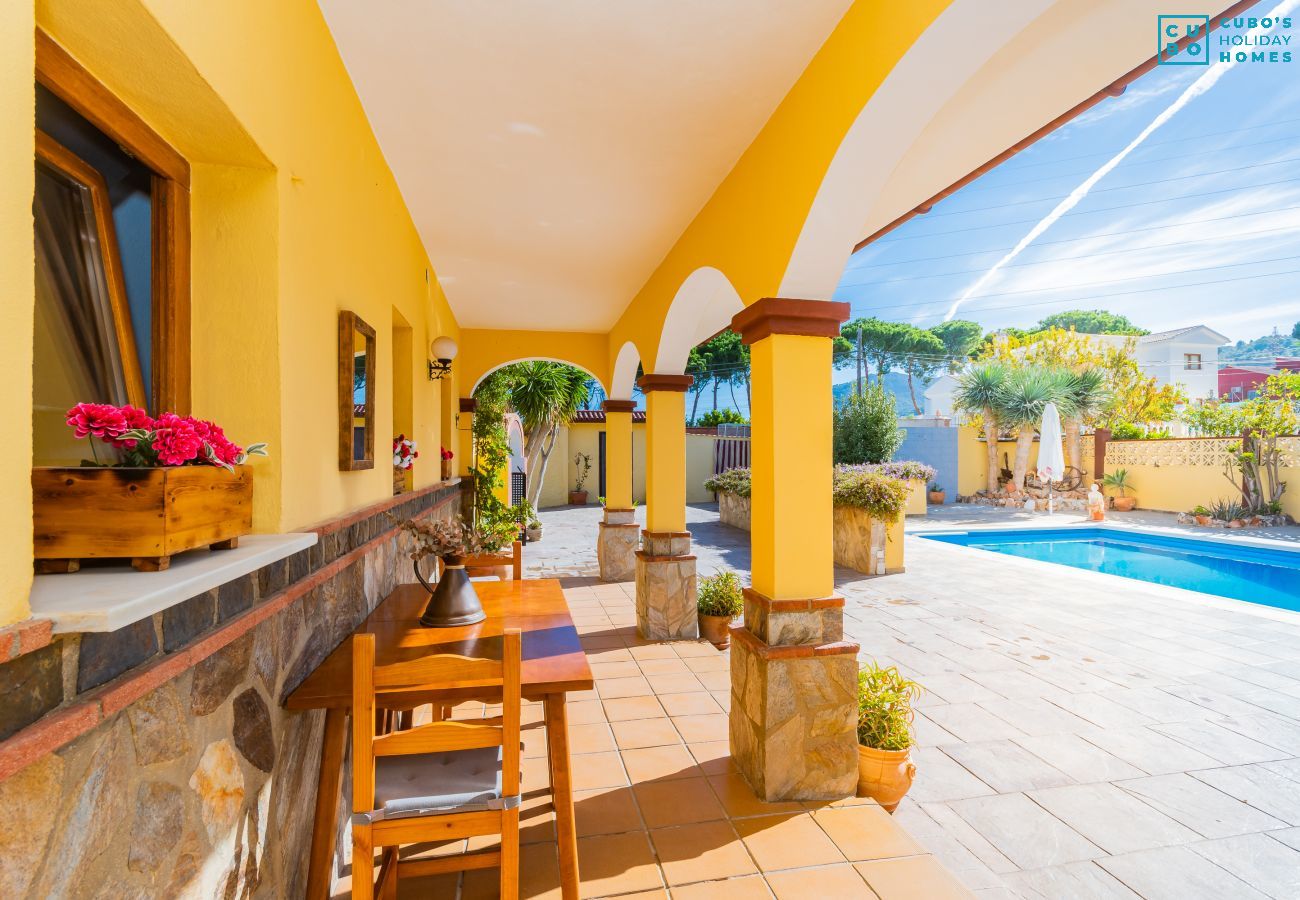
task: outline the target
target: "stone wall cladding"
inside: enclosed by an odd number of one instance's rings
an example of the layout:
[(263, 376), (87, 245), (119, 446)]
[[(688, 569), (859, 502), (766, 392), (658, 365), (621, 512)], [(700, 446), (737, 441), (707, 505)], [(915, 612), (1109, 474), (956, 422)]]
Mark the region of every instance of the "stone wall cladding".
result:
[(723, 524), (744, 530), (751, 530), (751, 498), (728, 492), (720, 492), (718, 496), (719, 512), (719, 519)]
[[(144, 621), (144, 626), (106, 634), (56, 637), (69, 706), (51, 717), (70, 716), (99, 696), (104, 719), (56, 752), (43, 754), (0, 783), (0, 809), (12, 811), (0, 820), (0, 897), (300, 897), (304, 889), (324, 713), (285, 711), (280, 701), (398, 584), (411, 579), (408, 559), (386, 515), (449, 517), (458, 511), (460, 488), (456, 483), (413, 494), (322, 527), (316, 547)], [(170, 653), (183, 662), (187, 653), (234, 632), (275, 594), (307, 578), (308, 587), (280, 610), (116, 710), (107, 698), (128, 692), (134, 668), (167, 674)]]
[(869, 575), (886, 575), (885, 560), (887, 533), (887, 525), (883, 520), (875, 519), (862, 509), (846, 506), (836, 506), (834, 510), (833, 543), (835, 563)]
[(607, 582), (621, 582), (634, 580), (636, 568), (636, 552), (639, 541), (638, 526), (634, 523), (617, 523), (601, 522), (599, 528), (597, 552), (599, 566), (600, 580)]

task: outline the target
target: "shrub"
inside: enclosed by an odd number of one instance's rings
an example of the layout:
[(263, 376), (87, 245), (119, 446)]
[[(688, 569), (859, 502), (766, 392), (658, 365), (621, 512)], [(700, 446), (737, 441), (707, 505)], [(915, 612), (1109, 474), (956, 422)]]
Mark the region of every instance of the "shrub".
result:
[(913, 713), (911, 704), (924, 690), (919, 684), (904, 677), (896, 667), (882, 668), (874, 661), (860, 670), (858, 678), (858, 714), (857, 733), (859, 744), (881, 750), (907, 750), (913, 743), (912, 727)]
[(745, 467), (739, 467), (724, 471), (705, 480), (704, 485), (707, 490), (716, 493), (730, 493), (745, 497), (749, 497), (751, 493), (751, 484), (750, 469)]
[(1143, 430), (1135, 424), (1128, 422), (1115, 422), (1111, 429), (1111, 440), (1139, 440), (1144, 438), (1145, 434)]
[(728, 409), (714, 409), (706, 412), (699, 417), (694, 424), (698, 427), (714, 427), (724, 424), (738, 424), (743, 425), (748, 424), (748, 420), (736, 410)]
[(879, 465), (877, 470), (890, 477), (906, 480), (918, 480), (929, 482), (936, 478), (937, 470), (933, 467), (917, 461), (891, 461)]
[(739, 578), (734, 571), (726, 570), (700, 579), (697, 598), (698, 612), (702, 615), (736, 617), (743, 613), (743, 593)]
[(906, 505), (909, 488), (905, 481), (886, 475), (870, 466), (837, 466), (834, 471), (833, 482), (833, 496), (835, 506), (848, 506), (860, 508), (876, 518), (891, 522), (895, 521)]
[(834, 459), (836, 463), (855, 464), (888, 462), (901, 444), (906, 434), (898, 427), (895, 397), (879, 384), (866, 386), (862, 394), (852, 394), (834, 413)]

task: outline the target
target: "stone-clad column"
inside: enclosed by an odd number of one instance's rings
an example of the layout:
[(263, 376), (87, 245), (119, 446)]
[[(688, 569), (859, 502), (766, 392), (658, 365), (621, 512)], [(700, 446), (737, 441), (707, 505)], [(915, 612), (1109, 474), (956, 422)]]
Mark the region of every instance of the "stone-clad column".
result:
[(635, 404), (632, 400), (610, 399), (603, 403), (606, 421), (605, 464), (605, 507), (598, 538), (598, 557), (601, 580), (609, 582), (634, 580), (639, 533), (635, 520), (632, 490), (632, 420)]
[(688, 375), (647, 374), (638, 382), (647, 398), (647, 526), (642, 535), (642, 545), (636, 556), (636, 601), (638, 632), (642, 638), (657, 640), (694, 639), (698, 637), (696, 598), (696, 560), (690, 552), (690, 534), (685, 527), (685, 392), (694, 380)]
[(848, 303), (770, 298), (755, 303), (734, 317), (731, 326), (751, 349), (751, 510), (752, 588), (746, 591), (744, 625), (732, 630), (730, 748), (737, 766), (759, 797), (768, 801), (837, 798), (854, 794), (857, 777), (856, 728), (857, 645), (843, 640), (843, 599), (834, 595), (833, 557), (831, 340), (849, 314)]
[(455, 451), (459, 460), (455, 470), (463, 477), (468, 476), (474, 463), (473, 436), (473, 426), (476, 402), (473, 398), (459, 398), (459, 414), (457, 418), (458, 444)]

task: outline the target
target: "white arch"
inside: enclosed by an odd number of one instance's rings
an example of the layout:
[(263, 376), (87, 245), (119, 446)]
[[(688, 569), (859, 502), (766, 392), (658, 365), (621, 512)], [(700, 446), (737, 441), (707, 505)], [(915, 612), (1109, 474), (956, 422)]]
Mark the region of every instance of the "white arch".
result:
[(691, 349), (729, 325), (732, 317), (743, 309), (744, 305), (736, 290), (722, 272), (712, 267), (701, 267), (686, 278), (675, 295), (665, 319), (653, 369), (646, 369), (657, 374), (678, 374), (684, 372)]
[(475, 382), (470, 391), (470, 397), (473, 392), (488, 376), (506, 366), (521, 362), (534, 361), (545, 361), (565, 364), (581, 370), (595, 380), (600, 387), (608, 393), (603, 379), (586, 367), (570, 360), (557, 357), (541, 356), (523, 356), (504, 361), (492, 367), (483, 373)]
[[(905, 53), (858, 115), (833, 158), (800, 233), (781, 283), (779, 297), (831, 299), (854, 245), (858, 241), (872, 204), (918, 137), (942, 109), (992, 57), (1057, 0), (1020, 0), (1014, 3), (990, 3), (985, 0), (954, 0)], [(914, 199), (917, 204), (933, 194), (933, 190)]]
[(639, 352), (634, 342), (628, 341), (623, 344), (618, 353), (613, 370), (609, 395), (610, 399), (631, 399), (636, 377), (636, 373), (640, 358)]

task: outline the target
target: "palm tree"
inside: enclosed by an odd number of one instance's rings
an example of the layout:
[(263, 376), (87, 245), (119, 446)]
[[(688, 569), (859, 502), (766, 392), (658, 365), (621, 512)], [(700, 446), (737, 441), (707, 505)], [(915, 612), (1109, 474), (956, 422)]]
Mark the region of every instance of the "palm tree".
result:
[(954, 403), (958, 409), (981, 415), (983, 420), (987, 457), (987, 491), (995, 494), (999, 489), (997, 456), (1000, 425), (998, 414), (998, 406), (1007, 377), (1007, 370), (1003, 364), (991, 361), (973, 366), (958, 378), (958, 388), (954, 395)]
[(1017, 426), (1018, 431), (1013, 469), (1013, 484), (1015, 491), (1023, 490), (1036, 427), (1041, 421), (1044, 409), (1049, 402), (1067, 406), (1063, 415), (1071, 415), (1074, 411), (1065, 391), (1072, 374), (1068, 370), (1028, 367), (1013, 370), (1008, 374), (997, 402), (998, 417), (1004, 424)]
[(1067, 464), (1078, 469), (1082, 469), (1081, 431), (1085, 421), (1096, 416), (1109, 400), (1105, 374), (1100, 368), (1085, 368), (1071, 373), (1065, 387), (1065, 403), (1072, 411), (1067, 415), (1062, 408), (1064, 434), (1066, 438)]
[(536, 360), (513, 364), (502, 371), (508, 371), (510, 405), (522, 420), (525, 432), (524, 455), (530, 476), (528, 480), (528, 500), (535, 508), (539, 501), (548, 461), (560, 429), (571, 421), (586, 399), (588, 388), (588, 374), (574, 367), (563, 363)]

